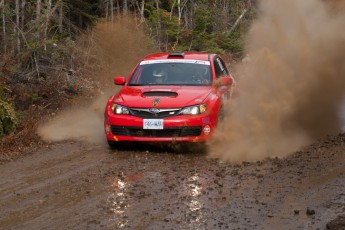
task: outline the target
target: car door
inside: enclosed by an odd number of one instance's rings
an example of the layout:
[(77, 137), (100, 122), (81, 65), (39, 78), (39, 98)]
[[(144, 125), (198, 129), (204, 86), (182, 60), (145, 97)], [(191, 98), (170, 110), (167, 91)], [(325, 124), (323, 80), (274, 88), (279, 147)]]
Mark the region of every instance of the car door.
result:
[[(233, 79), (225, 65), (223, 60), (218, 56), (215, 56), (213, 62), (215, 73), (216, 78), (216, 82), (219, 80), (221, 84), (221, 80), (224, 80), (220, 78), (230, 78), (229, 81), (231, 78), (231, 82), (233, 82)], [(221, 97), (224, 103), (225, 100), (229, 100), (231, 96), (231, 84), (229, 85), (218, 84), (218, 88), (217, 90)]]

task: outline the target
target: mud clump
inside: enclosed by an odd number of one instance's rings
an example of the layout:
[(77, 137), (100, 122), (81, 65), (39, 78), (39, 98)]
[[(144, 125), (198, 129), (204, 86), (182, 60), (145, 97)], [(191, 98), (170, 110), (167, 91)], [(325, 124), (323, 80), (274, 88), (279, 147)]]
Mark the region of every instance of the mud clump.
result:
[(338, 216), (333, 220), (329, 222), (328, 222), (326, 226), (327, 230), (344, 230), (345, 228), (345, 215), (342, 215)]

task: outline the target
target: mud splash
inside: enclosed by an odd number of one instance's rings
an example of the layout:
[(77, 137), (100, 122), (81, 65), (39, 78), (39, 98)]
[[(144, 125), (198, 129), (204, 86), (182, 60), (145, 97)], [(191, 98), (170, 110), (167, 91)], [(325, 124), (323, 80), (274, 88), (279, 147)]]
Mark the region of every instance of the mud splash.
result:
[(104, 141), (103, 122), (103, 118), (101, 108), (102, 103), (105, 104), (104, 100), (105, 101), (104, 97), (99, 97), (94, 101), (93, 105), (83, 107), (75, 106), (65, 110), (60, 113), (55, 117), (49, 121), (38, 127), (38, 133), (44, 141), (60, 141), (70, 139), (82, 139), (88, 141), (92, 143), (101, 143)]
[(130, 72), (135, 64), (145, 55), (153, 51), (153, 47), (148, 38), (137, 25), (133, 19), (125, 18), (117, 18), (117, 21), (113, 24), (107, 22), (99, 23), (91, 33), (80, 39), (80, 50), (87, 50), (82, 58), (86, 61), (85, 66), (93, 75), (92, 77), (98, 86), (93, 100), (85, 102), (82, 98), (79, 105), (71, 107), (63, 111), (49, 121), (39, 126), (38, 133), (43, 140), (50, 141), (59, 141), (69, 139), (81, 139), (93, 142), (105, 142), (105, 137), (103, 129), (103, 114), (108, 97), (115, 93), (118, 88), (113, 85), (113, 77), (118, 76), (127, 76)]
[(237, 108), (226, 120), (210, 143), (211, 156), (230, 161), (254, 161), (269, 157), (282, 157), (297, 150), (317, 138), (340, 131), (342, 125), (339, 113), (339, 106), (344, 96), (345, 86), (345, 15), (330, 10), (324, 1), (306, 0), (302, 1), (296, 0), (263, 0), (260, 5), (258, 18), (253, 24), (247, 38), (246, 48), (250, 61), (237, 66), (240, 78), (240, 96), (236, 104)]

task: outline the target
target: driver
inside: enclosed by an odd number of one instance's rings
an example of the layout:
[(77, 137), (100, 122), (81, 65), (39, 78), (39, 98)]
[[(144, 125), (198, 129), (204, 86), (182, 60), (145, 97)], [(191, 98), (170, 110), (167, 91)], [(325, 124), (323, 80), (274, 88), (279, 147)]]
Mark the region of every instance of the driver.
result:
[(198, 83), (199, 84), (207, 84), (211, 81), (210, 80), (208, 72), (208, 68), (205, 66), (198, 66), (198, 68), (196, 68), (194, 75), (192, 77), (193, 81)]
[(158, 69), (156, 69), (153, 71), (154, 81), (155, 84), (164, 84), (162, 83), (166, 82), (168, 76), (166, 71), (164, 69), (160, 68)]

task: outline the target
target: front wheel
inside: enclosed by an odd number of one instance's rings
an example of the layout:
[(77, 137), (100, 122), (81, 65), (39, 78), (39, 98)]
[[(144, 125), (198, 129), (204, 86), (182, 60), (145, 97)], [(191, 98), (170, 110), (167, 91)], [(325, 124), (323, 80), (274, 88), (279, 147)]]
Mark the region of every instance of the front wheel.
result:
[(220, 122), (224, 120), (225, 114), (224, 107), (222, 106), (219, 110), (218, 117), (218, 121), (220, 121)]
[(175, 145), (175, 150), (180, 151), (178, 152), (189, 153), (202, 154), (206, 154), (207, 152), (207, 146), (205, 142), (184, 142), (182, 143), (178, 143), (176, 147)]
[(109, 146), (109, 147), (113, 149), (114, 148), (118, 145), (117, 144), (115, 141), (111, 141), (109, 140), (107, 141)]

